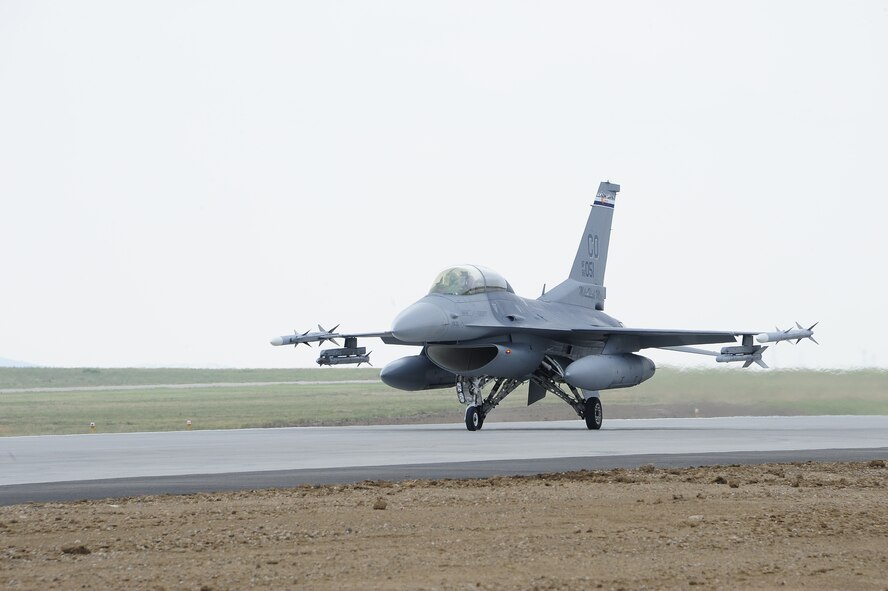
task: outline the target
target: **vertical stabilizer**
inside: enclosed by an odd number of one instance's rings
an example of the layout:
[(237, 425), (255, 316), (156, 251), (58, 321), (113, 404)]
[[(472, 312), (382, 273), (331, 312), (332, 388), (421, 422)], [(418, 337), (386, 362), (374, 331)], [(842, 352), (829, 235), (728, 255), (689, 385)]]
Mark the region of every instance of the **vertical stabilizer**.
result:
[(601, 182), (597, 191), (568, 279), (540, 298), (546, 301), (558, 301), (602, 310), (605, 297), (604, 279), (612, 221), (616, 198), (621, 186), (608, 182)]

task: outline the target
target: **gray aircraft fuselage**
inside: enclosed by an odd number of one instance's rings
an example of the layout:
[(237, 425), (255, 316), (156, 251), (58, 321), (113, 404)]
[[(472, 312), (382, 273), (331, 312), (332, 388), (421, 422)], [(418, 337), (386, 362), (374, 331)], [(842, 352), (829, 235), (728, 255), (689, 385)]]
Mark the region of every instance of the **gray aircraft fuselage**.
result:
[[(531, 374), (544, 356), (549, 355), (567, 363), (588, 355), (601, 353), (604, 345), (600, 339), (590, 338), (566, 343), (551, 339), (546, 333), (557, 327), (621, 327), (621, 323), (602, 311), (553, 302), (527, 299), (506, 291), (466, 295), (429, 294), (407, 308), (394, 319), (391, 334), (400, 341), (426, 346), (426, 353), (435, 364), (456, 374), (468, 376), (495, 375), (499, 377), (519, 378)], [(500, 374), (486, 374), (482, 362), (494, 352), (494, 344), (506, 347), (510, 355), (520, 356), (526, 363), (505, 363)]]
[[(597, 390), (631, 386), (651, 377), (656, 369), (652, 361), (632, 353), (636, 348), (620, 349), (621, 337), (613, 337), (611, 350), (605, 355), (610, 331), (624, 329), (620, 322), (601, 311), (601, 287), (586, 306), (547, 300), (545, 294), (534, 301), (517, 296), (506, 281), (490, 269), (469, 265), (443, 270), (429, 294), (407, 308), (393, 320), (390, 342), (423, 346), (421, 355), (400, 359), (387, 365), (379, 375), (384, 382), (399, 389), (416, 390), (451, 386), (459, 380), (469, 378), (527, 380), (544, 368), (545, 379), (540, 382), (554, 387), (560, 380), (583, 390), (585, 398), (598, 396)], [(539, 390), (529, 396), (531, 403), (545, 395)], [(573, 364), (583, 358), (588, 360), (578, 365)]]

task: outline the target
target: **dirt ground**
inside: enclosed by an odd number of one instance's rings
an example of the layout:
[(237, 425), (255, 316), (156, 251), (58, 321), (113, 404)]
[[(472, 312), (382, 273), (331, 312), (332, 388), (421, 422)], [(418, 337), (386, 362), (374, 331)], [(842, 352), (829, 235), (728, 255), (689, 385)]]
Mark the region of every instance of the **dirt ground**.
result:
[(288, 589), (648, 589), (671, 588), (772, 589), (888, 589), (888, 469), (884, 460), (858, 463), (804, 463), (674, 469), (642, 468), (479, 480), (382, 482), (217, 494), (149, 497), (0, 507), (0, 589)]

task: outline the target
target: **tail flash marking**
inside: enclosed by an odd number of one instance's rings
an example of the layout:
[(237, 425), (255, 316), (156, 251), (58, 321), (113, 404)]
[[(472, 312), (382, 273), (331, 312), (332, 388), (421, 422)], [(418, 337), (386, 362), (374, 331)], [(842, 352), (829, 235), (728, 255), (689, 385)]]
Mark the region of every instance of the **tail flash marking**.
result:
[(593, 206), (602, 206), (611, 208), (615, 208), (615, 198), (616, 196), (614, 190), (608, 191), (604, 191), (600, 189), (596, 196)]

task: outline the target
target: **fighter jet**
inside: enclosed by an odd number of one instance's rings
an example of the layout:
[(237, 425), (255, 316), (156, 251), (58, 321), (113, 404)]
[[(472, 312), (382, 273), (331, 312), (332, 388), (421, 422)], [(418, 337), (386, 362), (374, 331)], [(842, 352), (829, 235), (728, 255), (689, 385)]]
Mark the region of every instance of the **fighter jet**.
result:
[[(465, 405), (465, 425), (470, 432), (481, 429), (485, 419), (506, 397), (527, 381), (529, 406), (551, 393), (570, 405), (591, 431), (600, 429), (603, 419), (600, 391), (635, 386), (655, 375), (655, 362), (637, 353), (643, 349), (657, 348), (716, 356), (716, 362), (743, 362), (745, 368), (754, 363), (766, 367), (761, 355), (767, 347), (753, 344), (754, 336), (762, 343), (811, 337), (813, 329), (772, 333), (720, 331), (669, 330), (627, 327), (604, 312), (605, 293), (604, 280), (613, 213), (620, 186), (610, 182), (600, 183), (567, 280), (535, 299), (520, 298), (502, 276), (490, 269), (475, 265), (460, 265), (443, 270), (436, 277), (428, 294), (396, 316), (389, 331), (365, 333), (341, 333), (323, 330), (276, 337), (270, 343), (276, 346), (344, 339), (344, 347), (322, 351), (317, 361), (321, 365), (369, 363), (369, 354), (356, 343), (358, 338), (380, 338), (384, 343), (422, 347), (420, 354), (396, 359), (381, 370), (380, 379), (391, 387), (411, 391), (455, 387), (458, 401)], [(692, 346), (718, 343), (736, 343), (717, 352)]]

